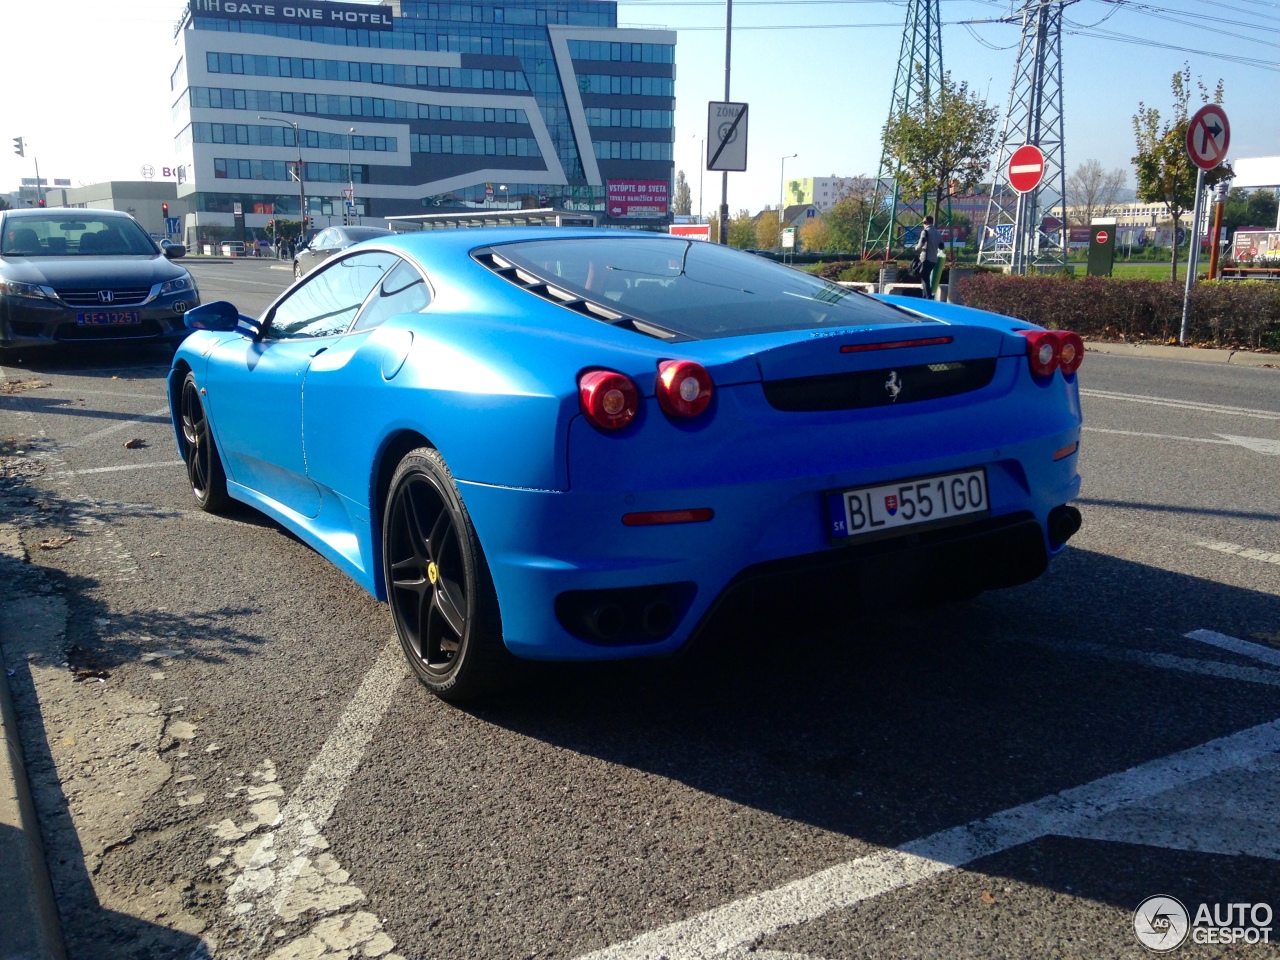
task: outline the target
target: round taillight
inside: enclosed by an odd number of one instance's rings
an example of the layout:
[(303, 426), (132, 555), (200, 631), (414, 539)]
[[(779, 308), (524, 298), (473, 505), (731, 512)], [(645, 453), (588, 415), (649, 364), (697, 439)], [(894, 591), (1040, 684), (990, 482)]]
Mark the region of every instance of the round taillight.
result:
[(1063, 374), (1068, 376), (1073, 374), (1079, 369), (1084, 357), (1084, 346), (1082, 338), (1076, 333), (1069, 331), (1057, 331), (1056, 335), (1059, 342), (1059, 364)]
[(710, 402), (713, 391), (713, 382), (707, 370), (696, 362), (684, 360), (669, 360), (660, 363), (655, 390), (659, 405), (669, 416), (685, 418), (695, 417), (704, 411)]
[(609, 431), (620, 429), (633, 419), (638, 408), (639, 394), (633, 382), (623, 374), (608, 370), (593, 370), (580, 375), (578, 382), (580, 407), (585, 417), (597, 428)]
[(1033, 374), (1038, 377), (1050, 377), (1058, 367), (1061, 359), (1060, 348), (1061, 344), (1056, 331), (1040, 330), (1019, 330), (1018, 333), (1027, 339), (1027, 351), (1029, 365)]

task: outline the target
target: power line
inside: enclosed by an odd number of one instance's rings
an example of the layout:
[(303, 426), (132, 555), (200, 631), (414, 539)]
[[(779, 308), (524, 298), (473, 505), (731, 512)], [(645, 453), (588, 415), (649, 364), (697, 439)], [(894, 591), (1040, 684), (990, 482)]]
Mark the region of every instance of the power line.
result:
[(1184, 47), (1106, 30), (1094, 30), (1072, 29), (1065, 32), (1075, 35), (1120, 42), (1197, 55), (1260, 68), (1274, 72), (1280, 72), (1280, 65), (1273, 61)]

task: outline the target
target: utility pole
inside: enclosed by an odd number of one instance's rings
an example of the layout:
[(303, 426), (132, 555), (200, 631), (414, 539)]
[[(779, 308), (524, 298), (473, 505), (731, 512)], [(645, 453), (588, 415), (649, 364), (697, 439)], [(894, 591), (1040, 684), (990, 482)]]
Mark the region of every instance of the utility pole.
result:
[[(1067, 236), (1063, 123), (1062, 36), (1063, 7), (1076, 0), (1026, 0), (1021, 14), (1022, 32), (1006, 118), (992, 180), (992, 193), (980, 239), (979, 264), (1005, 266), (1013, 273), (1024, 274), (1029, 266), (1065, 269), (1067, 253)], [(1023, 145), (1036, 145), (1043, 155), (1043, 174), (1037, 187), (1025, 193), (1016, 192), (1009, 183), (1009, 159)], [(1064, 215), (1056, 230), (1041, 231), (1043, 213), (1061, 205)]]
[[(941, 20), (939, 0), (909, 0), (889, 111), (890, 119), (918, 109), (941, 90), (943, 73), (941, 37)], [(863, 256), (867, 257), (882, 247), (885, 260), (889, 258), (891, 249), (897, 238), (900, 162), (883, 151), (863, 237)]]

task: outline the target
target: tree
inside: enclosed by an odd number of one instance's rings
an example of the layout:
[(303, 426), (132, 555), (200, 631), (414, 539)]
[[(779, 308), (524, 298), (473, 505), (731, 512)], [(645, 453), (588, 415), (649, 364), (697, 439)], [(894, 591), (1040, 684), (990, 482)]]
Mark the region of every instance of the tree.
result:
[(6, 200), (0, 197), (0, 210), (4, 210), (11, 209), (11, 204)]
[(917, 65), (922, 90), (921, 101), (910, 111), (904, 110), (888, 119), (883, 132), (884, 151), (899, 165), (898, 180), (907, 198), (921, 198), (928, 213), (928, 199), (932, 197), (935, 217), (941, 211), (943, 199), (951, 193), (969, 193), (987, 171), (995, 143), (998, 109), (991, 107), (964, 82), (955, 85), (949, 72), (943, 74), (940, 90), (930, 90), (922, 67)]
[(677, 173), (672, 208), (672, 212), (677, 215), (689, 215), (691, 211), (691, 192), (684, 171), (680, 169)]
[[(1138, 198), (1145, 202), (1163, 202), (1173, 223), (1175, 238), (1183, 214), (1194, 207), (1197, 171), (1186, 150), (1185, 140), (1189, 116), (1189, 104), (1192, 96), (1190, 67), (1187, 63), (1182, 70), (1173, 74), (1171, 81), (1173, 104), (1170, 118), (1162, 123), (1159, 110), (1140, 101), (1138, 111), (1133, 118), (1137, 153), (1132, 159), (1137, 174)], [(1222, 103), (1223, 83), (1219, 80), (1212, 95), (1212, 103)], [(1172, 258), (1171, 281), (1177, 281), (1177, 246), (1175, 241)], [(1210, 102), (1210, 93), (1198, 79), (1199, 97), (1205, 103)]]
[(825, 216), (821, 215), (806, 219), (799, 229), (799, 242), (805, 251), (824, 251), (838, 249), (834, 241), (834, 235)]
[(1078, 223), (1085, 226), (1090, 225), (1095, 217), (1106, 217), (1116, 204), (1118, 195), (1127, 182), (1127, 174), (1123, 169), (1117, 168), (1107, 172), (1098, 160), (1090, 159), (1079, 165), (1066, 181), (1067, 205), (1078, 208), (1083, 207), (1083, 214)]
[(713, 243), (718, 243), (720, 238), (719, 223), (719, 219), (718, 214), (713, 213), (706, 219), (709, 226), (709, 240)]
[(761, 249), (772, 249), (781, 245), (781, 239), (779, 217), (778, 212), (773, 209), (765, 209), (756, 220), (754, 246)]
[(729, 221), (727, 234), (729, 245), (741, 249), (747, 249), (752, 247), (755, 241), (755, 223), (749, 212), (745, 209), (741, 209), (736, 216)]

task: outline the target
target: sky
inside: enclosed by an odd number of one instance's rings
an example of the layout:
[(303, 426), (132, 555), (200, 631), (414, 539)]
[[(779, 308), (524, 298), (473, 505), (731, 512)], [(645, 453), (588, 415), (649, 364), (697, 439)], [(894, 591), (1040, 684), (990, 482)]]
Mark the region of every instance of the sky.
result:
[[(174, 163), (169, 77), (178, 58), (172, 32), (184, 6), (176, 0), (59, 0), (55, 18), (43, 4), (4, 0), (5, 54), (0, 59), (0, 88), (6, 90), (0, 145), (0, 191), (16, 190), (20, 177), (32, 177), (37, 157), (42, 178), (69, 178), (73, 186), (112, 179), (133, 180), (148, 163), (158, 172)], [(874, 175), (880, 159), (880, 133), (889, 108), (906, 7), (900, 0), (735, 0), (729, 99), (749, 103), (748, 171), (729, 175), (728, 206), (753, 212), (779, 201), (785, 164), (785, 178)], [(1065, 10), (1063, 53), (1066, 170), (1094, 158), (1107, 169), (1121, 168), (1134, 187), (1131, 158), (1135, 152), (1132, 119), (1141, 101), (1167, 112), (1171, 106), (1170, 79), (1185, 64), (1211, 89), (1221, 77), (1232, 135), (1229, 157), (1280, 155), (1280, 0), (1075, 0)], [(721, 174), (699, 174), (708, 102), (724, 99), (725, 65), (724, 0), (626, 0), (618, 5), (618, 25), (677, 29), (675, 165), (690, 181), (694, 208), (712, 214), (720, 204)], [(1010, 94), (1019, 37), (1018, 23), (995, 23), (1020, 7), (1005, 0), (941, 0), (944, 67), (1000, 109), (1002, 125)], [(21, 135), (29, 145), (24, 159), (13, 154), (9, 140)]]

